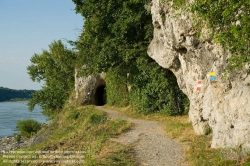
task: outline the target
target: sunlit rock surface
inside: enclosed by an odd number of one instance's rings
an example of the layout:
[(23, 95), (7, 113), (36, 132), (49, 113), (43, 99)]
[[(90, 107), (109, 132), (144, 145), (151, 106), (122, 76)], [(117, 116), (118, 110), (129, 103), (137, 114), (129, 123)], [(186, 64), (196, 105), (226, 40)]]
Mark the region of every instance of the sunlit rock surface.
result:
[[(209, 38), (210, 32), (206, 27), (201, 28), (201, 34), (198, 38), (197, 32), (194, 27), (194, 21), (192, 15), (187, 12), (171, 8), (171, 4), (162, 4), (157, 0), (152, 0), (151, 10), (154, 28), (154, 37), (148, 49), (148, 55), (151, 57), (161, 66), (172, 71), (176, 76), (179, 86), (190, 100), (190, 106), (189, 117), (194, 129), (197, 134), (203, 135), (212, 132), (212, 148), (227, 147), (250, 147), (250, 87), (245, 85), (250, 82), (250, 77), (244, 71), (240, 72), (235, 71), (230, 73), (227, 69), (228, 61), (231, 54), (213, 41), (215, 40)], [(201, 81), (201, 88), (197, 90), (198, 81)], [(209, 81), (215, 77), (216, 81)]]

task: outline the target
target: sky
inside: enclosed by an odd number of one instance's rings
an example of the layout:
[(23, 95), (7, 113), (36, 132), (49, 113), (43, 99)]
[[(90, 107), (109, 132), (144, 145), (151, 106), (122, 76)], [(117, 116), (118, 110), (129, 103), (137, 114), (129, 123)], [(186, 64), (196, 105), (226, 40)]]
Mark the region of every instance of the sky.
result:
[(33, 82), (27, 73), (27, 66), (31, 65), (30, 58), (36, 53), (41, 54), (43, 50), (48, 50), (48, 45), (55, 40), (61, 40), (66, 42), (66, 40), (76, 40), (80, 36), (83, 24), (83, 17), (74, 11), (75, 5), (71, 0), (0, 0), (0, 86), (15, 89), (31, 89), (36, 90), (41, 89), (42, 83)]

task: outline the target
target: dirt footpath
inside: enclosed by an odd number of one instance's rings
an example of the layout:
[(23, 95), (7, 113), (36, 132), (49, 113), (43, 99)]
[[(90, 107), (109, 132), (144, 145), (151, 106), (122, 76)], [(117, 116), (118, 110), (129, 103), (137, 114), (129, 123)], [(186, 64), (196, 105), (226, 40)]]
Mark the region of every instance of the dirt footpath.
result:
[(142, 120), (130, 118), (123, 115), (115, 111), (106, 109), (102, 107), (96, 106), (96, 108), (102, 110), (106, 112), (110, 118), (122, 119), (133, 123), (134, 125), (131, 130), (117, 137), (112, 139), (113, 140), (121, 143), (127, 145), (132, 145), (134, 148), (135, 156), (139, 162), (142, 166), (188, 166), (184, 162), (185, 157), (182, 145), (177, 143), (173, 139), (168, 138), (161, 124), (153, 121)]

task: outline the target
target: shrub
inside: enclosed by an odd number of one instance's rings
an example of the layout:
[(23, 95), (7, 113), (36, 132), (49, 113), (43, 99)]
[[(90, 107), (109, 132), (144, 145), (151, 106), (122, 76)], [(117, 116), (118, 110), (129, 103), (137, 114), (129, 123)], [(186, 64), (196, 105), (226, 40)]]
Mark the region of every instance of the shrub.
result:
[(25, 119), (27, 120), (19, 121), (17, 123), (17, 127), (20, 132), (21, 135), (29, 138), (39, 131), (41, 128), (41, 124), (38, 122), (32, 119)]
[(127, 75), (126, 71), (119, 70), (118, 68), (114, 70), (109, 70), (106, 75), (106, 83), (107, 99), (107, 103), (110, 105), (120, 106), (123, 107), (128, 105), (129, 104), (128, 97), (127, 77)]
[(146, 58), (137, 58), (138, 69), (138, 73), (134, 75), (131, 74), (131, 90), (129, 95), (130, 99), (130, 104), (139, 112), (145, 114), (149, 114), (159, 112), (167, 114), (173, 116), (187, 114), (189, 106), (189, 101), (187, 97), (180, 89), (177, 82), (176, 78), (172, 72), (161, 67), (154, 60)]

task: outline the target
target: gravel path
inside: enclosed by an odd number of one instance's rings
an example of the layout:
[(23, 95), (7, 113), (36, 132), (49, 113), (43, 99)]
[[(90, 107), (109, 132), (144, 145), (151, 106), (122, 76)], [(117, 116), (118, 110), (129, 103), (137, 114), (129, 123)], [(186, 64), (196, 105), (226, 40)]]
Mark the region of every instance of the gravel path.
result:
[(183, 162), (185, 158), (182, 145), (178, 144), (173, 140), (167, 137), (166, 133), (163, 129), (163, 125), (153, 121), (144, 120), (140, 120), (127, 117), (115, 111), (109, 110), (99, 106), (96, 106), (97, 109), (107, 112), (108, 117), (122, 119), (133, 123), (134, 127), (132, 129), (116, 138), (111, 139), (126, 145), (133, 145), (135, 153), (135, 156), (139, 162), (143, 166), (187, 166), (187, 164)]

